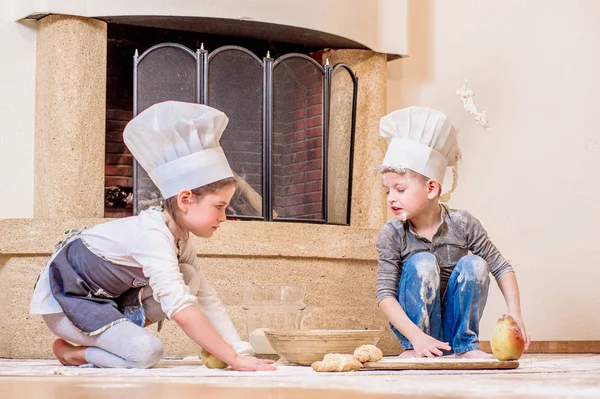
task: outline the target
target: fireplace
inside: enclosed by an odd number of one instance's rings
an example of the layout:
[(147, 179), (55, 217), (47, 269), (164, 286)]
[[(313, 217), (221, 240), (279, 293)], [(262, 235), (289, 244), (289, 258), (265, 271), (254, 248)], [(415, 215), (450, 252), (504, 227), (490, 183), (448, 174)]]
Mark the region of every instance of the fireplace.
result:
[[(160, 194), (144, 170), (136, 164), (122, 142), (122, 130), (130, 118), (157, 102), (175, 100), (208, 104), (225, 112), (231, 120), (220, 141), (232, 167), (241, 182), (228, 212), (231, 220), (295, 221), (346, 225), (350, 223), (350, 196), (358, 82), (351, 68), (343, 63), (329, 64), (322, 51), (314, 47), (176, 31), (108, 24), (107, 126), (105, 211), (107, 216), (129, 216), (160, 202)], [(341, 113), (348, 114), (345, 125), (332, 130), (330, 121)], [(340, 90), (336, 82), (348, 80), (351, 90)], [(332, 107), (331, 98), (338, 98), (333, 104), (344, 103), (345, 107)], [(348, 97), (340, 102), (338, 97)]]
[[(294, 52), (311, 57), (321, 68), (329, 58), (331, 68), (340, 62), (349, 65), (359, 79), (356, 107), (354, 157), (337, 157), (350, 152), (354, 83), (351, 75), (339, 66), (331, 79), (327, 180), (328, 221), (347, 221), (348, 171), (352, 169), (351, 224), (344, 226), (309, 223), (266, 223), (261, 220), (227, 223), (209, 240), (191, 237), (208, 280), (216, 287), (237, 329), (245, 335), (240, 293), (245, 284), (296, 284), (308, 286), (307, 313), (302, 329), (379, 329), (386, 325), (370, 295), (358, 295), (351, 304), (342, 299), (358, 287), (365, 293), (375, 290), (376, 252), (373, 243), (379, 227), (385, 222), (385, 198), (373, 169), (385, 155), (384, 141), (379, 137), (378, 122), (385, 113), (386, 61), (395, 54), (404, 54), (401, 41), (394, 47), (379, 38), (402, 36), (403, 24), (394, 19), (387, 24), (372, 23), (383, 10), (365, 1), (346, 6), (339, 0), (331, 8), (342, 12), (325, 12), (317, 2), (264, 2), (265, 7), (257, 7), (262, 1), (203, 2), (112, 2), (67, 0), (58, 2), (21, 2), (20, 18), (36, 20), (34, 195), (34, 217), (0, 222), (4, 239), (0, 253), (4, 300), (6, 315), (27, 315), (30, 290), (63, 231), (97, 224), (133, 212), (127, 208), (105, 207), (105, 186), (133, 187), (133, 161), (121, 141), (124, 126), (133, 116), (133, 56), (137, 48), (140, 56), (155, 44), (177, 43), (195, 52), (203, 46), (209, 56), (225, 46), (235, 45), (248, 50), (263, 63), (268, 50), (273, 66), (272, 163), (272, 191), (273, 221), (296, 216), (280, 199), (317, 192), (322, 185), (307, 179), (291, 188), (284, 184), (290, 176), (323, 173), (306, 167), (306, 173), (297, 173), (291, 166), (310, 157), (323, 158), (322, 140), (312, 138), (312, 125), (326, 122), (314, 98), (319, 91), (307, 84), (295, 84), (305, 95), (306, 106), (282, 104), (279, 84), (290, 86), (283, 57)], [(52, 336), (36, 317), (5, 317), (5, 328), (0, 328), (0, 357), (28, 358), (51, 357)], [(160, 332), (169, 356), (185, 357), (197, 352), (197, 346), (181, 337), (172, 323)], [(259, 195), (265, 190), (252, 167), (262, 150), (257, 153), (241, 148), (250, 159), (239, 158), (236, 168)], [(209, 101), (226, 101), (213, 94), (220, 69), (212, 68), (205, 91)], [(131, 204), (127, 190), (112, 191), (108, 203)], [(380, 341), (387, 354), (399, 353), (391, 332)], [(262, 102), (250, 114), (257, 125), (252, 132), (262, 132)], [(261, 80), (253, 87), (237, 82), (247, 95), (263, 92)], [(303, 78), (302, 70), (310, 70), (312, 62), (302, 58), (305, 68), (290, 67), (299, 80)], [(306, 210), (304, 221), (315, 221), (323, 209)], [(212, 57), (214, 63), (227, 61), (225, 56), (236, 53), (223, 51)], [(303, 150), (291, 155), (281, 149), (283, 144)], [(262, 64), (255, 61), (257, 67), (247, 72), (256, 76)], [(237, 151), (232, 144), (223, 140), (230, 153)], [(255, 17), (256, 21), (240, 20), (239, 16)], [(297, 136), (296, 123), (303, 127)], [(297, 207), (309, 207), (308, 200)]]

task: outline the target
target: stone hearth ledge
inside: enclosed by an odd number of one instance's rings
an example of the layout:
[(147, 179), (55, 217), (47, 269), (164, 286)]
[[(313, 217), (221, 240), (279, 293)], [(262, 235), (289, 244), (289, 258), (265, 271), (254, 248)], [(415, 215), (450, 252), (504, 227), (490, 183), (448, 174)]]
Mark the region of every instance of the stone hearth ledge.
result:
[[(377, 260), (375, 245), (378, 230), (374, 229), (339, 226), (292, 223), (237, 221), (228, 221), (209, 239), (193, 238), (199, 256), (225, 256), (282, 257), (355, 260)], [(112, 219), (81, 219), (61, 218), (57, 219), (33, 218), (31, 219), (8, 219), (0, 220), (0, 255), (8, 256), (41, 255), (50, 255), (56, 243), (60, 241), (65, 231), (106, 222)]]
[[(377, 263), (375, 244), (377, 229), (337, 226), (290, 223), (231, 221), (224, 224), (212, 239), (193, 238), (207, 278), (217, 290), (242, 338), (247, 339), (246, 316), (241, 306), (241, 290), (245, 284), (301, 284), (307, 286), (306, 307), (301, 324), (302, 329), (387, 329), (379, 344), (386, 355), (399, 354), (400, 347), (387, 327), (385, 316), (379, 311), (374, 297)], [(0, 318), (0, 358), (52, 358), (51, 345), (54, 338), (38, 315), (28, 315), (30, 297), (36, 277), (65, 230), (106, 222), (112, 219), (34, 218), (0, 220), (0, 310), (6, 317)], [(198, 353), (198, 347), (181, 332), (174, 323), (169, 322), (158, 336), (165, 343), (167, 356), (183, 357)]]

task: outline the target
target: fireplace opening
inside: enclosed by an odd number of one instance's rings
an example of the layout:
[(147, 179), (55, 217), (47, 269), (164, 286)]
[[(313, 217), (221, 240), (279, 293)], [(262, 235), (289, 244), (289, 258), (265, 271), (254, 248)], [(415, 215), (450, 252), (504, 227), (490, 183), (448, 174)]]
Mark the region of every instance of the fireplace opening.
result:
[(108, 38), (105, 217), (127, 217), (159, 202), (160, 194), (141, 167), (137, 166), (123, 143), (122, 134), (125, 124), (136, 114), (159, 101), (176, 100), (208, 104), (225, 112), (231, 120), (220, 141), (232, 168), (242, 181), (228, 212), (229, 219), (242, 220), (295, 221), (349, 225), (351, 176), (357, 81), (351, 69), (345, 65), (328, 66), (319, 47), (280, 42), (108, 23)]

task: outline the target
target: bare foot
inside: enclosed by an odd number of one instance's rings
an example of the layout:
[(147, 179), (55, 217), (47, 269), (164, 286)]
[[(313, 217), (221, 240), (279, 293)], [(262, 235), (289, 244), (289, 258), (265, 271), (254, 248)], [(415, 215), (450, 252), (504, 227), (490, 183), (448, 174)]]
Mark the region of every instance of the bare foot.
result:
[(474, 350), (466, 352), (459, 354), (455, 356), (460, 359), (464, 358), (467, 359), (494, 359), (494, 356), (480, 350)]
[(397, 357), (402, 358), (420, 358), (414, 349), (407, 349), (409, 350), (405, 350)]
[(53, 352), (60, 363), (66, 366), (78, 366), (87, 363), (85, 356), (85, 351), (87, 347), (76, 346), (72, 345), (64, 340), (59, 338), (54, 341), (52, 348)]

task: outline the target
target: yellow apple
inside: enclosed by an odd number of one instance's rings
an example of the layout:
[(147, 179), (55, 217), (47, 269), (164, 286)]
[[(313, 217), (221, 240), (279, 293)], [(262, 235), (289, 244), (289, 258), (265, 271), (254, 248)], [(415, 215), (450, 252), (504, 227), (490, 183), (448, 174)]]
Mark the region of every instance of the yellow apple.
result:
[(518, 360), (522, 355), (524, 351), (525, 341), (519, 327), (513, 318), (509, 315), (504, 314), (498, 321), (496, 326), (490, 343), (493, 354), (497, 359), (502, 361), (513, 360)]

